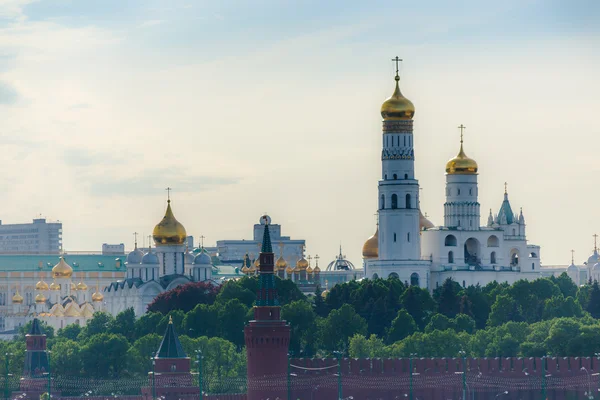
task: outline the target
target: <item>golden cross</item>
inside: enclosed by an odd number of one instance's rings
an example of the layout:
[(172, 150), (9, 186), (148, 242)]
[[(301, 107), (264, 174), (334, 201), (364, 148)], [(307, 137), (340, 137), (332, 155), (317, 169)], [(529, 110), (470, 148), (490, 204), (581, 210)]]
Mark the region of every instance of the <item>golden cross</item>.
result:
[(319, 258), (320, 258), (318, 254), (316, 254), (314, 258), (316, 262), (316, 266), (318, 266), (318, 262)]
[(464, 130), (467, 128), (462, 124), (457, 128), (460, 129), (461, 140), (460, 138), (461, 145), (463, 142), (463, 138)]
[(311, 263), (311, 260), (314, 258), (309, 255), (307, 258), (307, 259), (309, 263), (309, 267)]
[(201, 247), (203, 248), (204, 246), (203, 245), (205, 237), (206, 236), (202, 235), (199, 237), (201, 242)]
[(137, 239), (138, 233), (136, 232), (133, 233), (134, 237), (135, 246), (137, 249)]
[(171, 192), (172, 188), (168, 187), (165, 189), (168, 193), (168, 201), (170, 201), (170, 190)]
[(571, 249), (572, 257), (572, 264), (574, 264), (574, 252), (576, 251), (572, 250)]
[(396, 77), (399, 77), (399, 63), (404, 61), (397, 56), (391, 60), (396, 63)]

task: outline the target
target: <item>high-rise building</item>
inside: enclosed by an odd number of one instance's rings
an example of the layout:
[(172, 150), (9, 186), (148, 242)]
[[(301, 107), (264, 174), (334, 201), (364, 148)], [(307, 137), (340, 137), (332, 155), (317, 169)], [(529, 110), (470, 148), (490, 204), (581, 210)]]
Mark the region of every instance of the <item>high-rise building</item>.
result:
[(62, 222), (47, 222), (45, 218), (36, 218), (32, 223), (18, 224), (3, 224), (0, 220), (0, 254), (59, 254), (62, 250)]

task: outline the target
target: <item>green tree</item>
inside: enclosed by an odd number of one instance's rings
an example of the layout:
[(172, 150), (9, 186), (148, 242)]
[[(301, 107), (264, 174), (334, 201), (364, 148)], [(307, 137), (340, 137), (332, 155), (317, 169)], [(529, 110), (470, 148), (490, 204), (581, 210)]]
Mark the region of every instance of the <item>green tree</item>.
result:
[(253, 305), (256, 298), (256, 293), (248, 289), (241, 286), (238, 282), (234, 280), (230, 280), (223, 284), (222, 288), (217, 296), (216, 301), (222, 304), (224, 304), (233, 299), (237, 299), (238, 300), (247, 307), (251, 307)]
[(84, 340), (98, 334), (107, 333), (112, 322), (114, 318), (109, 314), (105, 312), (96, 312), (91, 319), (87, 321), (86, 326), (82, 330), (80, 334)]
[(109, 377), (114, 378), (120, 377), (127, 364), (127, 352), (130, 345), (126, 338), (120, 335), (101, 333), (89, 337), (85, 342), (81, 350), (81, 355), (83, 362), (83, 368), (87, 376), (92, 376), (101, 378), (105, 378)]
[(551, 279), (559, 288), (564, 298), (571, 297), (576, 298), (578, 290), (578, 285), (574, 282), (571, 279), (565, 271), (558, 277), (551, 276)]
[(571, 340), (580, 335), (582, 326), (577, 320), (570, 318), (561, 318), (553, 321), (553, 323), (549, 331), (549, 335), (545, 342), (548, 349), (553, 355), (572, 355), (571, 347), (572, 345)]
[(314, 354), (315, 340), (314, 342), (316, 330), (315, 327), (316, 315), (309, 303), (299, 300), (290, 303), (282, 307), (282, 319), (286, 320), (290, 325), (291, 329), (291, 336), (289, 350), (296, 356), (304, 356)]
[(318, 283), (315, 289), (314, 304), (314, 309), (316, 314), (320, 317), (326, 317), (329, 312), (327, 305), (324, 300), (322, 294), (323, 292), (321, 287)]
[(426, 289), (422, 289), (416, 286), (409, 286), (404, 292), (401, 297), (401, 305), (413, 318), (415, 322), (420, 329), (423, 329), (426, 324), (426, 321), (433, 312), (434, 311), (435, 303), (429, 293)]
[(244, 345), (244, 334), (243, 330), (246, 322), (246, 316), (249, 309), (236, 299), (228, 300), (219, 310), (218, 315), (220, 323), (220, 337), (233, 343), (240, 348)]
[(418, 330), (417, 326), (412, 316), (406, 311), (406, 310), (402, 309), (398, 311), (396, 318), (392, 322), (390, 327), (388, 331), (387, 339), (387, 343), (391, 344), (411, 335)]
[(135, 338), (135, 313), (132, 307), (125, 310), (117, 314), (115, 318), (109, 322), (108, 327), (109, 332), (116, 334), (119, 334), (125, 337), (130, 341), (133, 341)]
[(471, 335), (475, 331), (476, 325), (474, 319), (469, 316), (465, 314), (458, 314), (455, 318), (450, 321), (451, 326), (455, 329), (456, 332), (465, 332)]
[(349, 340), (349, 356), (352, 358), (375, 358), (384, 357), (388, 354), (388, 350), (386, 349), (382, 340), (375, 335), (371, 335), (368, 340), (364, 335), (356, 334)]
[(134, 324), (135, 337), (140, 338), (146, 335), (153, 333), (159, 333), (157, 328), (164, 316), (160, 313), (156, 312), (147, 312), (136, 320)]
[[(53, 374), (65, 376), (78, 376), (82, 373), (83, 365), (83, 359), (82, 359), (80, 343), (74, 340), (66, 339), (54, 343), (52, 347), (52, 357), (50, 357), (51, 367)], [(77, 326), (79, 325), (73, 324), (69, 326)]]
[(193, 337), (198, 337), (202, 336), (213, 337), (218, 335), (219, 319), (219, 311), (220, 305), (214, 305), (198, 304), (194, 309), (185, 314), (183, 322), (183, 332), (184, 332)]
[(559, 296), (555, 296), (549, 299), (545, 300), (543, 313), (542, 316), (543, 319), (551, 319), (563, 317), (575, 317), (579, 318), (583, 315), (583, 311), (579, 303), (575, 301), (573, 297), (569, 297), (565, 299), (562, 294)]
[(349, 342), (349, 338), (357, 334), (367, 335), (367, 322), (359, 315), (358, 315), (350, 305), (346, 304), (336, 310), (332, 310), (329, 314), (328, 317), (320, 321), (319, 326), (319, 337), (324, 349), (330, 352), (337, 350), (344, 350), (348, 349)]
[(587, 310), (593, 318), (600, 319), (600, 288), (598, 282), (594, 281), (591, 286), (589, 293), (589, 298), (587, 306)]
[(82, 330), (81, 326), (78, 324), (70, 324), (58, 330), (57, 335), (57, 337), (61, 338), (65, 338), (74, 341), (76, 341), (78, 337)]
[(447, 278), (442, 285), (442, 286), (434, 290), (434, 299), (436, 300), (438, 312), (450, 318), (455, 317), (460, 312), (461, 304), (461, 295), (462, 289), (460, 285), (451, 278)]
[(442, 314), (436, 314), (431, 317), (429, 324), (425, 328), (425, 333), (430, 333), (436, 330), (442, 331), (453, 328), (453, 325), (450, 319), (446, 315)]
[(518, 312), (517, 308), (517, 304), (515, 300), (507, 294), (497, 296), (496, 300), (492, 306), (488, 321), (488, 326), (498, 326), (503, 324), (509, 321), (519, 321), (521, 318)]
[[(25, 335), (29, 333), (33, 323), (33, 319), (23, 325), (18, 329), (19, 333), (17, 340), (24, 341), (25, 339)], [(54, 338), (54, 328), (43, 321), (38, 320), (41, 331), (46, 335), (48, 339)]]
[[(472, 316), (475, 321), (477, 330), (485, 328), (489, 315), (493, 301), (491, 301), (490, 296), (479, 284), (475, 286), (470, 286), (465, 289), (465, 295), (468, 300), (461, 302), (461, 313), (463, 313)], [(463, 305), (466, 301), (467, 305)], [(492, 299), (495, 300), (495, 295)], [(490, 287), (486, 289), (492, 288)]]

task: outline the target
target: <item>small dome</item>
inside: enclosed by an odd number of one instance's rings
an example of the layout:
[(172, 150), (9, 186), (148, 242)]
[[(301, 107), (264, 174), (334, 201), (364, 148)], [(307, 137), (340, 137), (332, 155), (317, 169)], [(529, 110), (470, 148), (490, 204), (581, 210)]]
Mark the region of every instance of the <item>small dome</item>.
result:
[(287, 263), (283, 257), (281, 255), (277, 260), (275, 265), (278, 270), (285, 270), (286, 266), (287, 268)]
[(596, 272), (600, 272), (600, 263), (597, 263), (593, 265), (592, 271)]
[(433, 223), (421, 213), (420, 209), (419, 212), (419, 218), (420, 230), (424, 230), (433, 228), (435, 227)]
[(245, 274), (248, 274), (250, 269), (246, 266), (245, 265), (241, 268), (241, 272)]
[(362, 254), (363, 258), (368, 259), (378, 259), (378, 226), (376, 232), (372, 236), (367, 239), (362, 248)]
[(288, 265), (285, 271), (288, 275), (292, 274), (294, 271), (294, 269), (292, 267)]
[(253, 267), (256, 269), (259, 269), (260, 265), (260, 261), (258, 256), (255, 260)]
[(395, 77), (396, 84), (394, 92), (391, 97), (384, 102), (381, 107), (381, 115), (384, 120), (410, 120), (413, 118), (415, 111), (415, 107), (411, 101), (402, 95), (399, 86), (399, 82), (400, 78), (397, 74)]
[(450, 175), (473, 175), (477, 174), (478, 170), (478, 166), (475, 160), (468, 157), (465, 153), (463, 149), (463, 143), (461, 138), (461, 143), (459, 152), (457, 156), (449, 160), (446, 165), (446, 173)]
[(98, 288), (95, 293), (92, 294), (92, 301), (95, 302), (99, 302), (103, 301), (104, 297), (103, 294), (98, 291)]
[(212, 259), (210, 255), (205, 251), (200, 252), (195, 258), (193, 262), (196, 265), (212, 265)]
[(312, 274), (314, 270), (313, 269), (310, 265), (309, 266), (306, 270), (306, 271), (308, 274)]
[(49, 286), (45, 281), (41, 280), (40, 281), (36, 283), (35, 288), (36, 290), (41, 291), (49, 290)]
[(599, 262), (600, 258), (597, 249), (595, 249), (588, 259), (587, 264), (589, 265), (593, 265)]
[(307, 260), (303, 257), (297, 261), (296, 266), (296, 267), (298, 271), (305, 270), (308, 268), (309, 264)]
[(145, 254), (142, 258), (141, 263), (145, 265), (154, 265), (159, 264), (159, 261), (158, 256), (149, 249), (149, 252)]
[(84, 283), (83, 282), (79, 282), (76, 287), (78, 291), (79, 290), (85, 291), (88, 290), (88, 286)]
[(63, 257), (60, 257), (59, 262), (59, 263), (55, 265), (52, 269), (52, 276), (55, 278), (71, 278), (73, 271), (72, 267), (68, 264), (65, 261)]
[(313, 271), (315, 273), (320, 273), (321, 270), (319, 266), (317, 265), (316, 265)]
[(183, 225), (175, 218), (170, 204), (170, 200), (168, 200), (167, 208), (163, 218), (155, 227), (153, 231), (153, 239), (156, 245), (182, 245), (185, 241), (187, 234)]
[(72, 302), (66, 307), (65, 312), (65, 317), (80, 317), (81, 315), (79, 307), (76, 303)]
[(75, 283), (71, 282), (70, 287), (71, 291), (77, 291), (77, 285)]
[(47, 302), (46, 301), (46, 297), (41, 293), (39, 293), (35, 298), (35, 302), (39, 304)]
[(127, 255), (126, 262), (129, 264), (140, 264), (144, 253), (139, 249), (138, 250), (137, 245), (136, 245), (133, 251), (132, 251)]
[(195, 259), (195, 257), (193, 253), (188, 251), (184, 253), (184, 263), (187, 264), (193, 264)]
[(271, 225), (271, 218), (269, 215), (265, 214), (261, 216), (259, 221), (261, 225)]
[(56, 291), (60, 290), (60, 285), (55, 282), (54, 282), (50, 284), (49, 289), (52, 291)]
[(568, 272), (578, 272), (579, 270), (577, 266), (572, 263), (567, 269)]
[(24, 300), (24, 298), (19, 294), (18, 289), (15, 294), (12, 298), (12, 299), (13, 304), (22, 304)]

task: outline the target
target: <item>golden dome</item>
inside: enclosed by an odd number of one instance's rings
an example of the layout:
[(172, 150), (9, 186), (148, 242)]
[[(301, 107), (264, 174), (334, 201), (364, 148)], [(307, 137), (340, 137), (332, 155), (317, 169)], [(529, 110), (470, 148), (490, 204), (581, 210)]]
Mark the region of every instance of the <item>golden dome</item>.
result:
[(60, 257), (59, 262), (59, 263), (55, 265), (52, 269), (52, 276), (55, 278), (71, 278), (73, 271), (72, 267), (66, 263), (63, 257)]
[(313, 269), (313, 268), (309, 266), (306, 271), (307, 271), (308, 274), (312, 274), (314, 270)]
[(84, 308), (81, 314), (84, 317), (89, 318), (93, 317), (93, 311), (89, 310), (88, 308)]
[(244, 265), (241, 270), (242, 273), (247, 274), (249, 273), (249, 268), (245, 265)]
[(315, 273), (320, 273), (321, 270), (320, 269), (318, 265), (316, 265), (313, 271)]
[(103, 301), (104, 297), (103, 294), (98, 291), (98, 288), (97, 288), (95, 293), (92, 294), (92, 301), (95, 302), (99, 302)]
[(76, 290), (81, 290), (85, 291), (88, 290), (88, 286), (84, 283), (83, 282), (79, 282), (76, 287), (78, 289)]
[(59, 317), (63, 317), (64, 315), (64, 311), (65, 311), (62, 305), (60, 304), (56, 304), (51, 311), (51, 315), (54, 316)]
[(257, 270), (260, 266), (260, 261), (258, 257), (255, 259), (254, 266)]
[(362, 254), (363, 258), (368, 259), (378, 259), (378, 226), (376, 232), (372, 236), (367, 239), (362, 248)]
[(54, 282), (50, 284), (49, 289), (52, 291), (56, 291), (60, 290), (60, 285), (55, 282)]
[(65, 313), (65, 317), (80, 317), (81, 315), (79, 309), (79, 307), (74, 303), (70, 303), (69, 306), (67, 306)]
[(182, 245), (185, 241), (187, 234), (183, 225), (177, 221), (173, 214), (170, 204), (170, 200), (168, 200), (167, 208), (163, 219), (155, 227), (153, 231), (153, 239), (156, 245)]
[(397, 74), (395, 77), (396, 84), (394, 92), (391, 97), (384, 102), (381, 107), (381, 114), (384, 120), (411, 120), (413, 117), (415, 112), (415, 108), (412, 102), (403, 96), (399, 87), (399, 82), (400, 78)]
[(77, 285), (75, 283), (71, 282), (70, 287), (71, 291), (77, 291)]
[(422, 214), (420, 210), (419, 211), (419, 216), (420, 230), (429, 229), (434, 228), (434, 224)]
[(46, 301), (46, 297), (41, 293), (39, 293), (35, 298), (35, 302), (38, 303), (45, 303)]
[(287, 268), (287, 263), (283, 257), (281, 255), (276, 262), (276, 268), (280, 270), (285, 270), (286, 266)]
[(446, 165), (446, 173), (452, 175), (473, 175), (477, 174), (478, 168), (476, 161), (470, 158), (464, 153), (463, 146), (463, 141), (461, 137), (460, 151), (457, 156), (448, 161)]
[(49, 286), (43, 279), (36, 283), (35, 288), (36, 290), (41, 291), (49, 290)]
[(22, 304), (24, 300), (24, 298), (19, 294), (18, 289), (15, 294), (12, 298), (12, 299), (13, 304)]
[(292, 268), (289, 264), (286, 268), (285, 272), (289, 275), (293, 273), (294, 272), (294, 268)]
[(255, 274), (255, 273), (257, 269), (254, 265), (249, 268), (248, 269), (248, 273), (251, 274)]
[(309, 264), (307, 260), (303, 257), (302, 258), (298, 260), (296, 264), (296, 268), (298, 271), (305, 270), (307, 269)]

